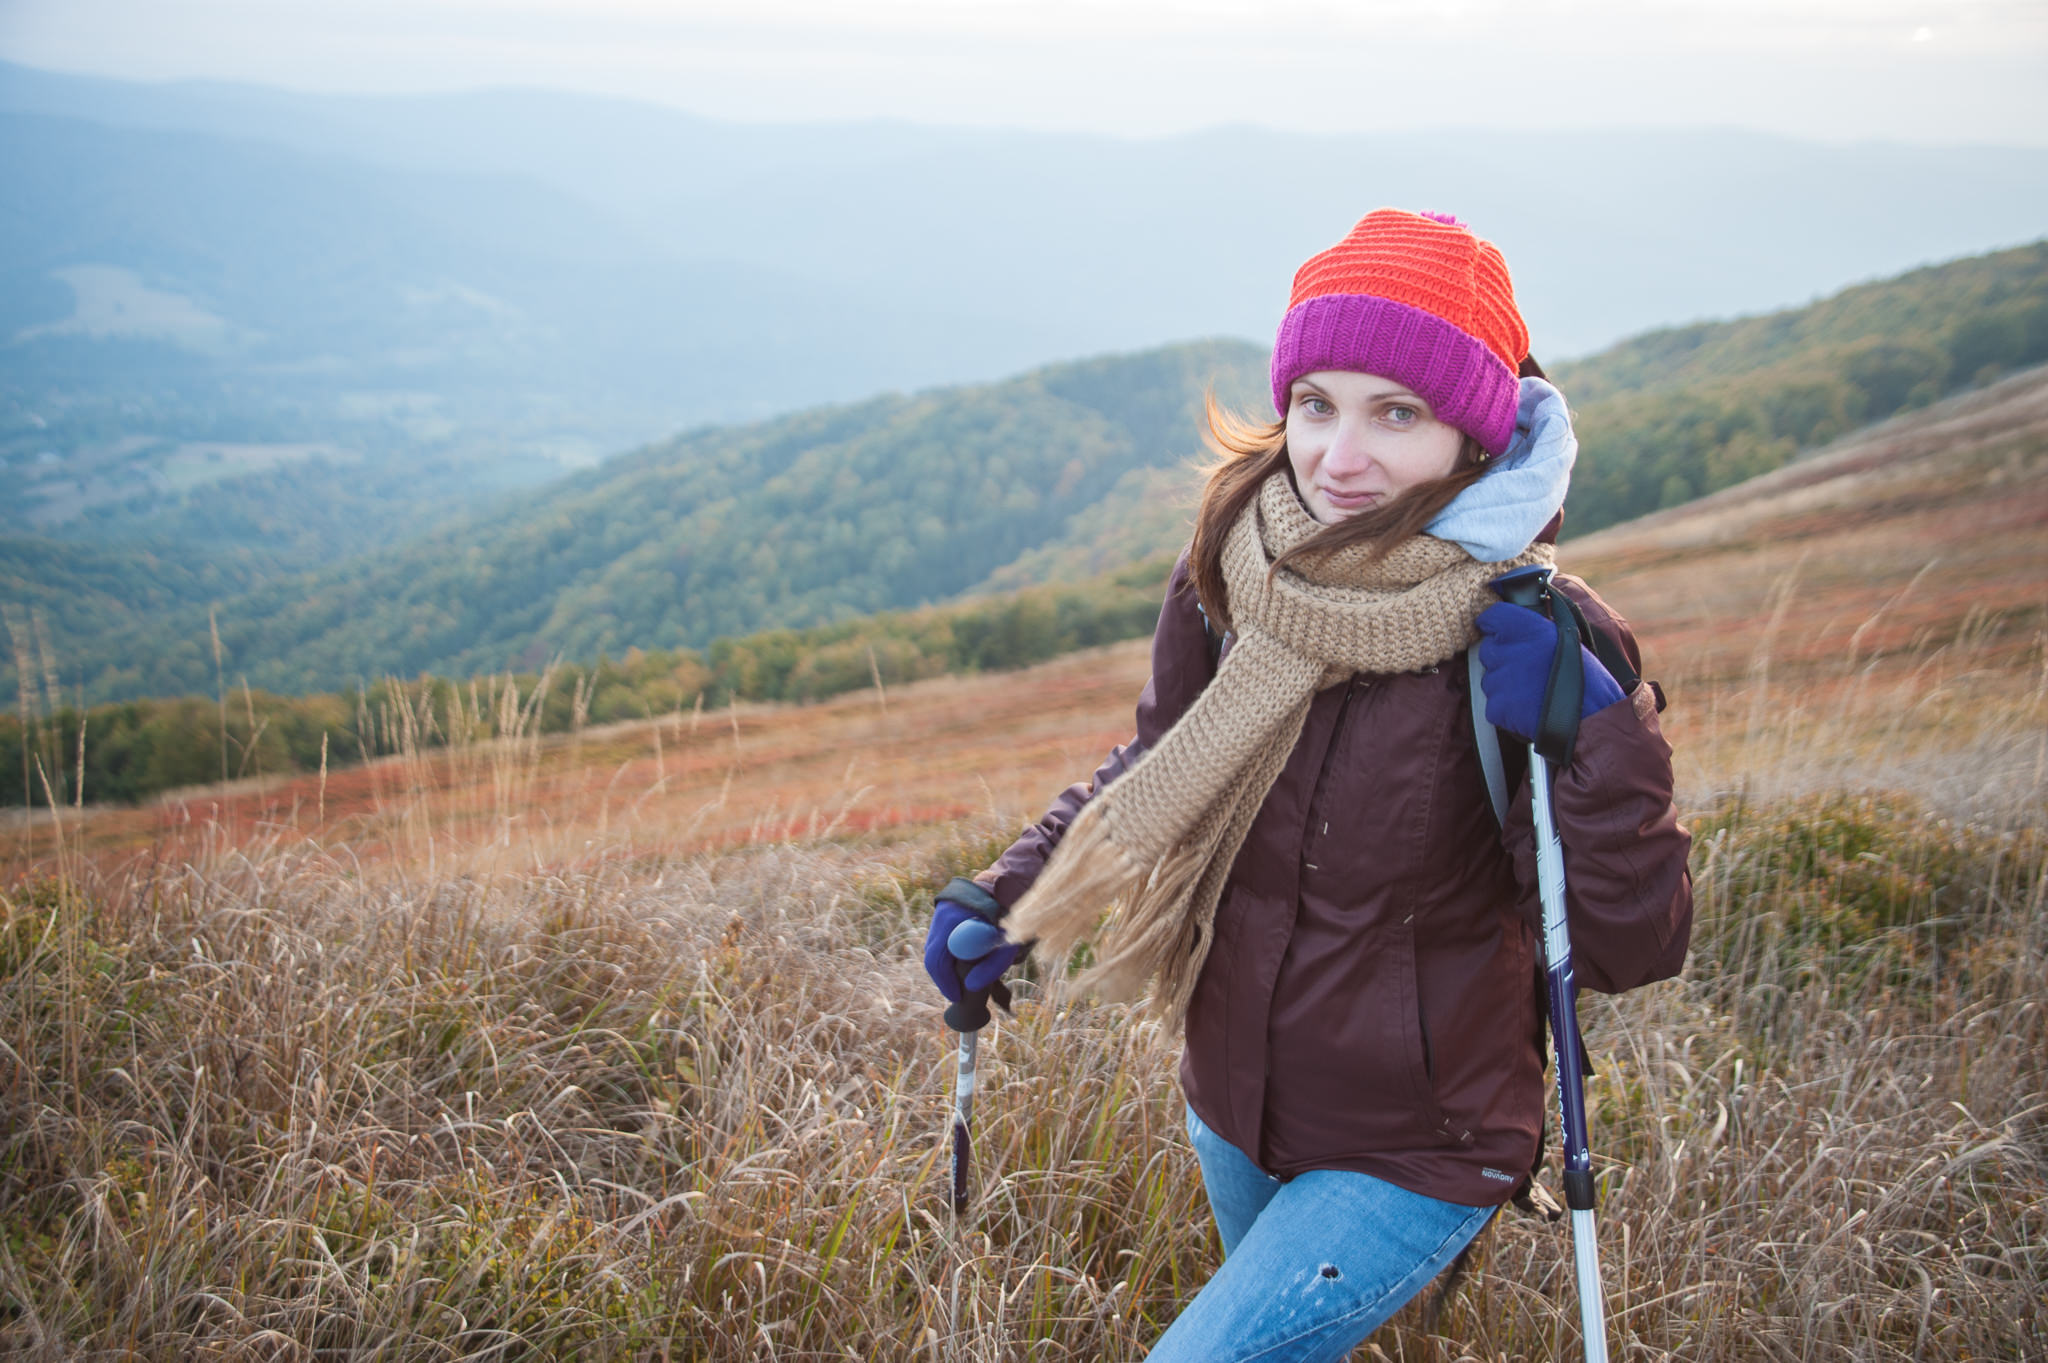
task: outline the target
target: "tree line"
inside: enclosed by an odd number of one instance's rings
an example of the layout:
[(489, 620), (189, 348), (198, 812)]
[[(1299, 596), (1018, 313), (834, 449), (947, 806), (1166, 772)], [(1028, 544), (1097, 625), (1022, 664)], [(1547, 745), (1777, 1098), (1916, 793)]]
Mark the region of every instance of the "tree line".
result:
[[(943, 674), (1014, 669), (1083, 648), (1149, 635), (1156, 624), (1170, 561), (1151, 560), (1081, 584), (1033, 589), (941, 607), (880, 614), (804, 630), (775, 630), (714, 641), (706, 650), (627, 650), (623, 656), (467, 680), (427, 674), (410, 680), (385, 679), (351, 692), (287, 696), (238, 684), (224, 684), (216, 696), (136, 700), (85, 707), (62, 704), (54, 675), (23, 667), (17, 714), (0, 716), (0, 806), (141, 801), (168, 790), (228, 780), (338, 768), (415, 747), (430, 748), (521, 733), (562, 734), (590, 725), (655, 717), (737, 701), (810, 702), (876, 685), (885, 687)], [(16, 613), (7, 623), (32, 636), (35, 626)]]

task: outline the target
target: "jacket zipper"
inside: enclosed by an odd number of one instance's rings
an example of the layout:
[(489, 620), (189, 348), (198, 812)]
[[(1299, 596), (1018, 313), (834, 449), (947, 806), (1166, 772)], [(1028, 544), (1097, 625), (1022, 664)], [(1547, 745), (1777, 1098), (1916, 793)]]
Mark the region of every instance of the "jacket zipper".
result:
[[(1343, 734), (1354, 698), (1358, 691), (1371, 685), (1370, 681), (1362, 682), (1355, 677), (1346, 686), (1346, 691), (1333, 724), (1319, 771), (1311, 809), (1321, 811), (1324, 807), (1324, 792), (1330, 766)], [(1302, 867), (1311, 871), (1319, 869), (1316, 864), (1307, 860), (1307, 848), (1314, 845), (1314, 840), (1327, 835), (1329, 821), (1325, 818), (1318, 820), (1318, 831), (1312, 832), (1310, 840), (1306, 840), (1301, 859)]]

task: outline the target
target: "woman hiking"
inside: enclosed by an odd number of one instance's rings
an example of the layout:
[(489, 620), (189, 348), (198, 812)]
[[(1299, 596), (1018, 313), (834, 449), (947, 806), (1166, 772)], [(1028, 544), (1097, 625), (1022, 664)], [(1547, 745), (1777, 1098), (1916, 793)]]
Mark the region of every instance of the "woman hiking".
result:
[[(1527, 782), (1497, 819), (1475, 743), (1466, 653), (1479, 648), (1488, 721), (1525, 738), (1536, 731), (1557, 634), (1545, 617), (1498, 601), (1488, 583), (1515, 568), (1549, 563), (1575, 446), (1564, 401), (1533, 362), (1502, 254), (1454, 218), (1382, 208), (1298, 270), (1271, 362), (1275, 422), (1259, 424), (1210, 408), (1210, 439), (1221, 458), (1207, 478), (1191, 542), (1171, 573), (1133, 738), (1064, 795), (991, 867), (940, 892), (925, 965), (946, 997), (990, 986), (1033, 940), (1053, 963), (1087, 940), (1098, 962), (1081, 982), (1116, 997), (1150, 986), (1151, 1004), (1184, 1033), (1186, 1119), (1226, 1259), (1151, 1351), (1152, 1360), (1339, 1360), (1454, 1260), (1532, 1173), (1545, 1113), (1536, 882)], [(1670, 759), (1648, 684), (1623, 685), (1588, 651), (1578, 743), (1554, 781), (1578, 981), (1612, 993), (1677, 973), (1690, 935), (1689, 837), (1673, 815)], [(1629, 627), (1584, 584), (1560, 573), (1555, 585), (1639, 667)], [(973, 916), (1000, 922), (1008, 941), (969, 961), (948, 951), (952, 929)]]

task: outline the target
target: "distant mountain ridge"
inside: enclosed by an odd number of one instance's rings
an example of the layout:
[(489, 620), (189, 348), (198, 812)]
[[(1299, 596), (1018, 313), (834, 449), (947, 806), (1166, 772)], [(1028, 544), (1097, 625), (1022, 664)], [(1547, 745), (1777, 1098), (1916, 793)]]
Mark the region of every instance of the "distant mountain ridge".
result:
[[(11, 188), (0, 231), (0, 531), (117, 542), (168, 538), (203, 551), (263, 547), (305, 564), (388, 541), (376, 529), (406, 530), (675, 428), (687, 417), (732, 419), (898, 387), (947, 364), (957, 334), (991, 335), (990, 374), (1023, 366), (1038, 350), (1030, 329), (952, 309), (889, 308), (868, 294), (742, 262), (685, 260), (580, 199), (525, 179), (392, 168), (313, 155), (268, 143), (0, 112), (0, 168)], [(287, 480), (256, 467), (195, 505), (165, 466), (181, 445), (332, 445), (346, 457), (309, 460)], [(219, 515), (222, 499), (285, 510), (302, 530), (284, 538)], [(329, 499), (357, 510), (366, 492), (376, 500), (356, 525), (327, 517)]]
[(2039, 235), (2048, 218), (2048, 150), (1822, 145), (1727, 131), (1505, 135), (1491, 129), (1318, 138), (1238, 126), (1151, 140), (868, 124), (775, 127), (726, 124), (651, 105), (521, 90), (420, 97), (313, 96), (247, 86), (103, 81), (0, 64), (0, 391), (0, 534), (178, 548), (232, 574), (243, 557), (300, 569), (370, 550), (669, 431), (949, 383), (981, 382), (1076, 355), (1129, 352), (1199, 335), (1268, 338), (1284, 297), (1287, 270), (1378, 201), (1454, 210), (1504, 246), (1546, 362), (1680, 319), (1778, 307), (1860, 279)]
[[(1544, 357), (1585, 354), (1657, 324), (1776, 308), (1915, 265), (2036, 238), (2048, 223), (2048, 150), (1815, 143), (1726, 130), (1558, 133), (1523, 139), (1484, 129), (1320, 137), (1234, 125), (1158, 140), (891, 124), (741, 125), (632, 101), (520, 89), (406, 97), (326, 96), (209, 82), (150, 84), (61, 75), (0, 63), (0, 109), (247, 140), (421, 173), (514, 176), (577, 199), (683, 259), (740, 261), (917, 310), (960, 311), (1049, 328), (1040, 356), (1002, 359), (1000, 368), (1216, 333), (1266, 338), (1284, 296), (1286, 266), (1333, 241), (1361, 212), (1382, 202), (1455, 211), (1505, 247)], [(1251, 186), (1287, 186), (1286, 213)], [(933, 373), (916, 384), (971, 376)]]

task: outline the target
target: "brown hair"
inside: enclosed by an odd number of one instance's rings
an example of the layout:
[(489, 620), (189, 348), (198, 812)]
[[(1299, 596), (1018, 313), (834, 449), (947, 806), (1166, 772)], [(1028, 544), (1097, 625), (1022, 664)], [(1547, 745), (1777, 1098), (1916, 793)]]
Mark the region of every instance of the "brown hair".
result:
[[(1226, 535), (1269, 475), (1290, 468), (1283, 419), (1261, 424), (1218, 405), (1212, 390), (1205, 394), (1206, 443), (1218, 458), (1209, 468), (1198, 508), (1190, 553), (1189, 578), (1208, 617), (1219, 633), (1231, 627), (1221, 561)], [(1274, 572), (1296, 557), (1324, 553), (1366, 541), (1376, 542), (1376, 560), (1407, 539), (1421, 533), (1436, 515), (1486, 471), (1486, 453), (1473, 436), (1465, 435), (1451, 474), (1413, 486), (1385, 504), (1326, 526), (1277, 559), (1270, 570)], [(1522, 360), (1519, 377), (1544, 377), (1542, 369), (1532, 357)]]

